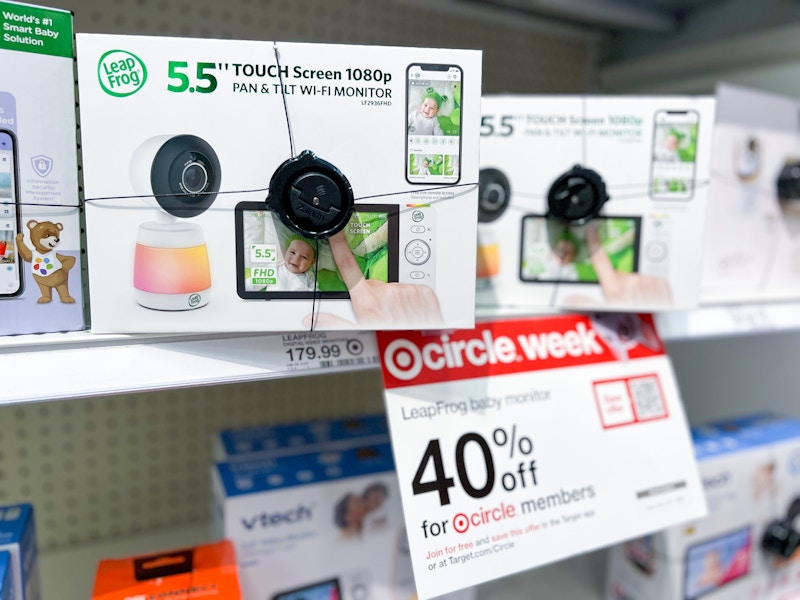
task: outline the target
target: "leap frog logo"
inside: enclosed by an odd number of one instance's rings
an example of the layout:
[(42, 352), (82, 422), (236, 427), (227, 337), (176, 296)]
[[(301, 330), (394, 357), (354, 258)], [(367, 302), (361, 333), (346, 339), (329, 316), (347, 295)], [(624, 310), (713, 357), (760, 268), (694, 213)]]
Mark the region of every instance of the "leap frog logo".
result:
[(147, 79), (147, 69), (143, 61), (133, 53), (123, 50), (116, 49), (108, 51), (101, 56), (98, 63), (98, 78), (101, 88), (108, 94), (115, 97), (127, 97), (139, 91), (144, 85)]

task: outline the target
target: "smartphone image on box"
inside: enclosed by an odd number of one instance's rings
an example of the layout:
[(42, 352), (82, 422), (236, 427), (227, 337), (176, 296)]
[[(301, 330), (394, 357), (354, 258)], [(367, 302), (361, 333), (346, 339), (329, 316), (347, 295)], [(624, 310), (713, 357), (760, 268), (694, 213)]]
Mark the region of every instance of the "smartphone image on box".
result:
[[(350, 299), (347, 287), (338, 270), (328, 241), (304, 239), (284, 226), (276, 212), (267, 210), (263, 202), (241, 202), (235, 207), (237, 294), (244, 299)], [(398, 282), (399, 207), (395, 204), (357, 204), (343, 232), (348, 244), (365, 277), (386, 282)]]
[(752, 535), (749, 526), (693, 545), (686, 550), (685, 569), (685, 591), (684, 596), (686, 600), (694, 600), (712, 592), (722, 586), (746, 575), (750, 568), (752, 548)]
[(414, 184), (455, 184), (460, 180), (462, 97), (463, 71), (458, 65), (424, 64), (410, 64), (406, 71), (406, 128), (405, 177), (408, 182)]
[(271, 600), (340, 600), (341, 596), (339, 583), (337, 579), (334, 579), (313, 584), (297, 589), (279, 593), (273, 596)]
[(519, 277), (522, 282), (542, 282), (597, 283), (598, 279), (591, 260), (591, 256), (586, 240), (587, 229), (596, 227), (601, 245), (606, 252), (615, 270), (619, 272), (632, 273), (638, 271), (641, 216), (597, 217), (584, 225), (571, 225), (540, 215), (525, 215), (522, 220), (521, 248)]
[(695, 185), (695, 172), (699, 115), (696, 111), (690, 110), (683, 111), (663, 110), (655, 112), (653, 142), (651, 157), (651, 173), (650, 194), (652, 199), (675, 200), (687, 200), (692, 198)]
[(18, 254), (16, 244), (16, 237), (20, 229), (19, 220), (19, 204), (16, 139), (13, 133), (8, 130), (0, 129), (0, 298), (8, 298), (17, 296), (23, 292), (23, 282), (21, 268), (21, 260)]

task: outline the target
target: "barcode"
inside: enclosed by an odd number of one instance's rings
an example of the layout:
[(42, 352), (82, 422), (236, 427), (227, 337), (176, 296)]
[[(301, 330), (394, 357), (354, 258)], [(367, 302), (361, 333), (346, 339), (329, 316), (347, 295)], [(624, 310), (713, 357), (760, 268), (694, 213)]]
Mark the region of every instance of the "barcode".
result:
[(644, 420), (658, 418), (665, 416), (666, 412), (666, 407), (663, 399), (657, 377), (648, 377), (646, 378), (638, 378), (629, 380), (629, 386), (635, 409), (638, 420)]
[(364, 365), (377, 363), (378, 359), (377, 356), (370, 356), (366, 357), (344, 358), (333, 360), (322, 360), (319, 367), (323, 368), (342, 367)]

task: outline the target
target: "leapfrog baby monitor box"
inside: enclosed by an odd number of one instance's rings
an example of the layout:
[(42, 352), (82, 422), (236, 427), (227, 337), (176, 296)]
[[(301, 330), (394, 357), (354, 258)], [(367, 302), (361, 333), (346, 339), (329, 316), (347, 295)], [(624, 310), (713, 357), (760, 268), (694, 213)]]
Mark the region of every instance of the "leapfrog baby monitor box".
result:
[(223, 430), (215, 436), (214, 453), (216, 460), (221, 462), (256, 456), (269, 457), (284, 456), (295, 454), (305, 454), (316, 451), (343, 448), (350, 446), (383, 443), (389, 440), (388, 425), (385, 414), (376, 414), (350, 417), (343, 419), (318, 420), (284, 424)]
[(228, 540), (215, 543), (149, 555), (128, 558), (102, 560), (98, 566), (92, 600), (130, 600), (164, 598), (186, 599), (239, 600), (243, 598), (240, 589), (234, 547)]
[(0, 1), (3, 34), (0, 40), (0, 335), (80, 330), (84, 327), (81, 275), (75, 108), (72, 15), (67, 11)]
[[(216, 508), (224, 527), (218, 534), (234, 542), (237, 554), (243, 597), (277, 600), (297, 600), (301, 598), (317, 598), (349, 600), (414, 600), (416, 593), (396, 474), (390, 444), (377, 444), (341, 450), (282, 457), (219, 463), (213, 469)], [(474, 590), (446, 596), (452, 600), (474, 598)]]
[(8, 570), (2, 593), (7, 593), (4, 586), (10, 586), (10, 600), (39, 600), (40, 596), (38, 576), (37, 548), (35, 534), (34, 514), (33, 507), (29, 504), (0, 507), (0, 552), (7, 552), (9, 556)]
[(800, 592), (800, 421), (768, 414), (758, 414), (713, 423), (693, 429), (695, 450), (709, 507), (708, 517), (615, 547), (611, 552), (606, 597), (612, 600), (693, 600), (701, 598), (723, 600), (795, 598)]
[(541, 310), (560, 308), (651, 312), (655, 310), (686, 309), (697, 305), (700, 279), (700, 256), (708, 190), (709, 166), (714, 109), (714, 98), (683, 97), (523, 96), (491, 96), (483, 98), (478, 240), (477, 303), (479, 312), (503, 309)]
[(87, 35), (77, 37), (93, 331), (104, 332), (282, 331), (333, 328), (471, 327), (474, 320), (474, 235), (476, 226), (481, 69), (480, 51)]

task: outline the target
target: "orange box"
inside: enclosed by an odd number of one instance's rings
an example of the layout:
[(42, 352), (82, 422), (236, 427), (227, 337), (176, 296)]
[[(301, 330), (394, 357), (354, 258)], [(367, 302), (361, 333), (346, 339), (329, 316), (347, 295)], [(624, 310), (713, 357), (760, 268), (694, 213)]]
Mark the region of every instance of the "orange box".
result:
[(133, 598), (168, 598), (174, 600), (212, 599), (217, 600), (241, 600), (241, 596), (234, 547), (228, 540), (212, 544), (148, 555), (121, 559), (109, 559), (99, 562), (92, 598), (94, 600), (121, 600)]

